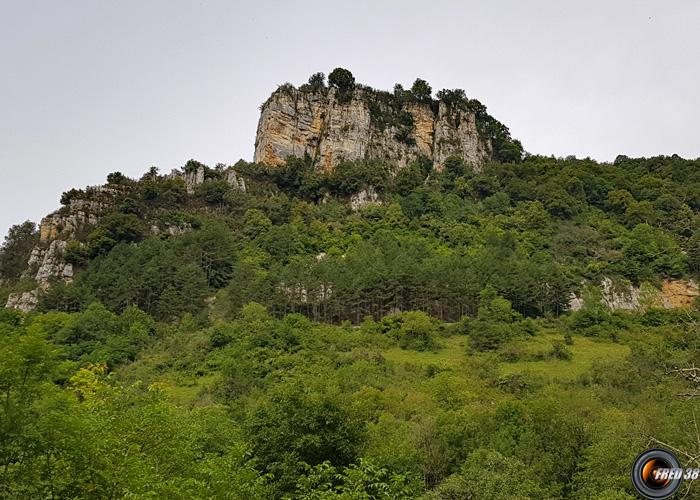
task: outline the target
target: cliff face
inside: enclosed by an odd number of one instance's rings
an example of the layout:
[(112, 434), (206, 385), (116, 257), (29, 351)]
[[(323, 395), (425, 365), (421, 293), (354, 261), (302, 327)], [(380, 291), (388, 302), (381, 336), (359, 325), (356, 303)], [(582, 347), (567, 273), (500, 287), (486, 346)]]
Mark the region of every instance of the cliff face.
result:
[(343, 160), (380, 160), (401, 167), (420, 157), (425, 157), (433, 161), (436, 169), (441, 169), (449, 156), (457, 156), (472, 164), (477, 171), (491, 156), (491, 144), (479, 137), (474, 114), (439, 102), (436, 110), (428, 103), (405, 103), (399, 109), (378, 98), (379, 92), (364, 88), (355, 89), (349, 99), (340, 100), (337, 90), (333, 88), (314, 91), (303, 91), (288, 87), (282, 87), (275, 91), (262, 107), (256, 135), (254, 161), (271, 165), (282, 165), (288, 156), (311, 157), (317, 167), (324, 170), (330, 170)]

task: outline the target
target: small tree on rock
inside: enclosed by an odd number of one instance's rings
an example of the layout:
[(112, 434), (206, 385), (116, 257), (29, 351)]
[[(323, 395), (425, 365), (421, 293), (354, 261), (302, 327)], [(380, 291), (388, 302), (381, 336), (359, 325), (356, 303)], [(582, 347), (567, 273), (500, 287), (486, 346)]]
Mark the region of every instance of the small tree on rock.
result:
[(424, 102), (430, 101), (432, 93), (432, 89), (428, 82), (422, 79), (417, 78), (411, 87), (411, 91), (414, 96), (416, 100)]
[(335, 68), (330, 74), (328, 78), (329, 84), (330, 86), (335, 87), (341, 92), (345, 93), (352, 92), (355, 86), (355, 78), (349, 70), (342, 68)]

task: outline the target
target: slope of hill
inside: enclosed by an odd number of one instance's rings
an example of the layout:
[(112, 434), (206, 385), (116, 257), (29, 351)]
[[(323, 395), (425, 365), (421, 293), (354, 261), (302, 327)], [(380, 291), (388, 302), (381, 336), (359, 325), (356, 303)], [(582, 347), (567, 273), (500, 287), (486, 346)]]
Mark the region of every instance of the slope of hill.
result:
[[(211, 168), (194, 160), (165, 176), (153, 168), (137, 180), (111, 172), (105, 185), (67, 191), (61, 198), (62, 208), (41, 221), (13, 226), (0, 252), (0, 298), (9, 308), (0, 310), (0, 496), (10, 498), (58, 497), (279, 498), (633, 498), (628, 476), (632, 458), (650, 443), (661, 442), (698, 455), (693, 428), (700, 341), (697, 280), (700, 269), (700, 161), (668, 156), (635, 159), (619, 156), (614, 163), (526, 155), (505, 128), (459, 90), (442, 91), (435, 102), (425, 81), (388, 95), (350, 82), (346, 73), (336, 73), (328, 89), (316, 74), (305, 87), (278, 89), (262, 108), (256, 157), (272, 164), (240, 162)], [(465, 133), (469, 141), (435, 142), (448, 102), (459, 107), (450, 133)], [(367, 112), (367, 123), (345, 118)]]

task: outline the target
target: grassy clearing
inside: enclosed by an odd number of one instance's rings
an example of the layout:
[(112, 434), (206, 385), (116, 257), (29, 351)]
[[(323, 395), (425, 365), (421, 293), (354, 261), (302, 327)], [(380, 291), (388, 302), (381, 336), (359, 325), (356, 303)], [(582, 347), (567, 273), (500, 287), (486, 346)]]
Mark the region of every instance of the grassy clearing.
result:
[(439, 339), (440, 347), (429, 351), (420, 351), (404, 350), (399, 347), (395, 347), (385, 350), (382, 354), (384, 358), (393, 363), (400, 364), (404, 364), (425, 367), (433, 365), (442, 369), (455, 368), (465, 364), (467, 357), (468, 336), (454, 336), (452, 337)]
[(216, 384), (220, 379), (220, 373), (213, 373), (195, 377), (190, 377), (185, 380), (181, 376), (174, 379), (170, 377), (164, 377), (156, 382), (161, 384), (168, 397), (173, 403), (183, 406), (207, 406), (213, 403), (212, 393)]
[[(574, 340), (574, 344), (565, 346), (572, 354), (572, 360), (563, 360), (552, 358), (537, 360), (498, 363), (498, 373), (502, 376), (514, 374), (533, 374), (551, 382), (569, 382), (577, 379), (591, 368), (596, 360), (621, 361), (630, 353), (629, 346), (577, 336)], [(441, 347), (432, 351), (410, 351), (395, 347), (384, 351), (383, 356), (392, 363), (425, 367), (432, 365), (441, 369), (454, 369), (466, 366), (468, 362), (468, 336), (455, 336), (440, 340)], [(513, 344), (523, 353), (533, 356), (550, 352), (553, 342), (562, 341), (562, 335), (550, 333), (544, 333), (534, 337), (520, 340)], [(473, 356), (482, 356), (480, 353)]]
[[(437, 372), (448, 371), (460, 378), (470, 379), (478, 366), (493, 366), (496, 375), (502, 377), (516, 374), (531, 375), (544, 382), (566, 383), (575, 381), (590, 370), (596, 360), (621, 361), (629, 354), (629, 346), (578, 336), (574, 337), (574, 344), (565, 346), (572, 354), (572, 360), (562, 360), (547, 356), (554, 342), (564, 340), (560, 334), (549, 331), (510, 343), (524, 358), (513, 362), (502, 361), (493, 353), (473, 353), (469, 347), (469, 337), (460, 335), (439, 339), (439, 346), (432, 350), (422, 351), (407, 350), (396, 346), (380, 349), (381, 355), (390, 363), (406, 371), (404, 375), (410, 378), (419, 372), (423, 377), (430, 368)], [(148, 356), (144, 356), (136, 363), (138, 375), (149, 383), (156, 383), (160, 385), (173, 403), (184, 406), (198, 406), (214, 404), (213, 392), (221, 377), (221, 371), (217, 369), (219, 363), (214, 361), (194, 363), (200, 368), (185, 363), (188, 369), (172, 365), (174, 354), (171, 349), (161, 350), (153, 349)]]
[[(505, 362), (499, 364), (499, 371), (501, 375), (532, 373), (550, 381), (565, 382), (574, 381), (590, 369), (595, 361), (599, 360), (616, 361), (621, 361), (629, 354), (630, 350), (628, 346), (604, 341), (598, 341), (578, 336), (574, 338), (574, 344), (565, 346), (572, 354), (572, 360), (551, 359), (527, 361)], [(545, 334), (519, 342), (522, 346), (524, 351), (533, 353), (546, 352), (551, 348), (553, 342), (562, 340), (561, 335)]]

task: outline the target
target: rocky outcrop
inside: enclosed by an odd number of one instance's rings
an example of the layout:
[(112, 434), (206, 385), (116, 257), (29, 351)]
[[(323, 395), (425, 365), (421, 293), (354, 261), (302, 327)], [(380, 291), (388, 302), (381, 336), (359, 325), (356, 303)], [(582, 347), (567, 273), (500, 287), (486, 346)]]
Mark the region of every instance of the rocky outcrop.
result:
[[(430, 103), (407, 103), (399, 111), (377, 97), (378, 92), (367, 88), (356, 88), (350, 99), (341, 101), (335, 88), (312, 91), (302, 91), (289, 86), (282, 86), (263, 104), (256, 135), (254, 161), (274, 166), (283, 164), (286, 158), (292, 156), (303, 157), (308, 155), (319, 169), (330, 170), (343, 160), (381, 160), (400, 168), (422, 156), (433, 161), (435, 167), (440, 170), (449, 156), (458, 156), (470, 162), (477, 171), (491, 156), (491, 144), (480, 137), (476, 125), (475, 114), (439, 101), (436, 111)], [(401, 125), (394, 119), (398, 114), (411, 125)]]
[(355, 194), (350, 197), (350, 204), (353, 211), (357, 210), (363, 207), (371, 204), (375, 204), (379, 203), (379, 197), (374, 187), (370, 186), (367, 188), (362, 190)]
[[(648, 283), (643, 283), (638, 287), (626, 281), (616, 282), (607, 277), (602, 280), (600, 287), (600, 301), (611, 310), (628, 310), (632, 311), (643, 310), (650, 307), (669, 308), (678, 308), (691, 307), (696, 299), (700, 294), (697, 283), (691, 280), (665, 280), (660, 290)], [(582, 309), (586, 302), (582, 297), (572, 294), (569, 301), (569, 309), (574, 311)]]
[(454, 156), (461, 158), (479, 170), (480, 166), (490, 157), (490, 146), (481, 139), (478, 133), (474, 114), (452, 109), (444, 103), (440, 101), (438, 114), (435, 124), (433, 139), (432, 159), (436, 169), (440, 170), (449, 157)]
[(28, 311), (36, 308), (40, 291), (46, 289), (52, 280), (59, 279), (68, 282), (72, 281), (74, 272), (72, 264), (65, 261), (65, 252), (68, 241), (76, 239), (79, 233), (86, 231), (97, 223), (102, 214), (106, 212), (112, 204), (115, 195), (119, 192), (117, 188), (108, 185), (87, 187), (85, 191), (69, 200), (65, 206), (42, 219), (39, 225), (39, 242), (31, 251), (23, 277), (35, 280), (38, 288), (29, 292), (10, 294), (5, 307)]
[(100, 215), (106, 207), (105, 203), (97, 200), (83, 199), (72, 199), (67, 206), (43, 218), (39, 226), (40, 242), (49, 242), (58, 238), (67, 239), (72, 239), (80, 228), (87, 225), (92, 225), (96, 224)]
[(162, 228), (156, 224), (152, 224), (150, 228), (150, 233), (155, 236), (165, 235), (170, 236), (178, 236), (192, 231), (193, 229), (192, 225), (188, 223), (175, 224), (164, 223)]
[(694, 281), (673, 281), (665, 280), (662, 286), (661, 295), (661, 299), (664, 307), (668, 308), (685, 307), (691, 307), (700, 294), (698, 283)]
[(193, 194), (196, 187), (204, 182), (205, 178), (205, 169), (203, 165), (193, 169), (187, 170), (173, 169), (166, 177), (173, 179), (179, 178), (183, 179), (188, 194)]
[(38, 296), (39, 290), (37, 289), (27, 292), (14, 293), (9, 295), (6, 305), (7, 308), (17, 309), (24, 312), (29, 312), (35, 309), (38, 304)]
[(49, 280), (54, 277), (58, 277), (68, 281), (72, 281), (73, 275), (72, 264), (64, 262), (64, 253), (67, 243), (65, 240), (52, 240), (48, 247), (38, 246), (33, 249), (28, 262), (28, 272), (33, 273), (33, 277), (40, 287), (48, 285)]
[(602, 301), (609, 309), (616, 310), (634, 310), (639, 309), (640, 305), (641, 289), (628, 283), (616, 283), (607, 277), (602, 280), (601, 286), (602, 290)]
[(233, 169), (229, 169), (226, 175), (226, 179), (228, 184), (233, 188), (246, 193), (247, 189), (245, 179)]
[[(188, 170), (173, 169), (166, 177), (174, 179), (175, 178), (179, 178), (183, 179), (188, 194), (194, 194), (195, 190), (197, 186), (204, 183), (207, 177), (205, 168), (203, 165), (196, 168)], [(224, 171), (225, 179), (233, 188), (242, 191), (246, 192), (246, 184), (244, 178), (232, 168), (230, 168)]]

